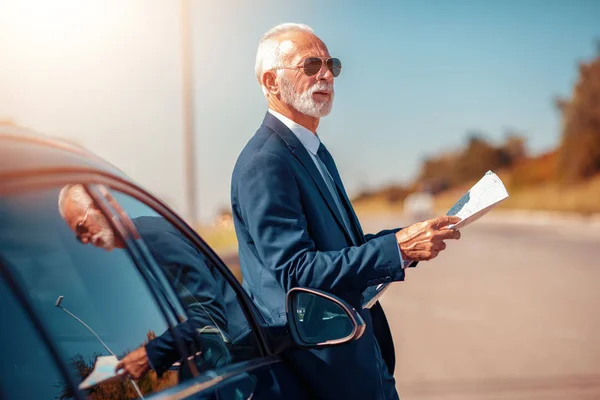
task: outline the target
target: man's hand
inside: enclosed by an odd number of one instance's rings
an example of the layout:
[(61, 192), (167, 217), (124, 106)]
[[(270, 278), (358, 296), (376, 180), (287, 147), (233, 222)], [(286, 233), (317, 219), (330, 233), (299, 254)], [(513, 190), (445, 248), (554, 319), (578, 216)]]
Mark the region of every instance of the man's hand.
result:
[(444, 240), (451, 239), (460, 239), (460, 231), (445, 228), (449, 225), (458, 223), (461, 219), (455, 216), (444, 216), (411, 225), (397, 232), (396, 237), (402, 256), (405, 261), (421, 261), (430, 260), (436, 257), (438, 253), (446, 248)]
[(150, 367), (146, 351), (145, 346), (141, 346), (141, 347), (133, 351), (128, 354), (117, 364), (115, 369), (118, 375), (123, 375), (128, 376), (134, 379), (140, 379), (142, 375), (150, 369)]

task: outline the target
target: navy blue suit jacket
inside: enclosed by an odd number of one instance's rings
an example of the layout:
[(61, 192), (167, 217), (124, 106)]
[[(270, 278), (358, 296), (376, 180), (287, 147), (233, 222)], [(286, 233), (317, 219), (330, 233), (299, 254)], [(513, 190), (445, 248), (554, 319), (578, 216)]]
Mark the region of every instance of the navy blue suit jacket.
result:
[(341, 196), (353, 225), (353, 232), (347, 232), (331, 194), (308, 152), (297, 138), (284, 124), (268, 112), (262, 125), (245, 147), (239, 157), (233, 172), (231, 194), (233, 217), (238, 238), (243, 285), (268, 322), (278, 325), (286, 321), (285, 304), (286, 291), (294, 287), (307, 287), (320, 289), (337, 295), (359, 310), (367, 325), (365, 333), (359, 340), (336, 347), (295, 352), (292, 358), (316, 392), (326, 398), (372, 398), (379, 384), (379, 373), (375, 340), (377, 340), (390, 373), (394, 371), (395, 357), (391, 333), (381, 306), (377, 303), (371, 310), (360, 310), (361, 293), (367, 286), (379, 283), (404, 280), (394, 229), (373, 235), (364, 235), (343, 187), (337, 170), (330, 172), (341, 192)]
[[(197, 365), (200, 369), (214, 368), (229, 361), (229, 356), (219, 335), (200, 335), (199, 330), (208, 326), (218, 327), (226, 336), (236, 333), (241, 329), (235, 325), (245, 321), (237, 304), (235, 292), (213, 265), (198, 251), (194, 245), (167, 221), (161, 217), (139, 217), (132, 220), (146, 244), (188, 313), (188, 320), (175, 326), (173, 330), (177, 331), (187, 351), (191, 355), (210, 346), (215, 359), (198, 360)], [(157, 373), (161, 374), (175, 362), (181, 359), (172, 330), (168, 330), (146, 344), (146, 351), (151, 364)]]

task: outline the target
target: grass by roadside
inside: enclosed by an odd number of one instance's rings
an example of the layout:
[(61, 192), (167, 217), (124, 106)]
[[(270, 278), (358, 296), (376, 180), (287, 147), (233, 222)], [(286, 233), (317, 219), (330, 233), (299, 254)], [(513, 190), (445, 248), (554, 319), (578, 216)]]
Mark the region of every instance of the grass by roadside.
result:
[[(521, 210), (534, 210), (563, 212), (583, 214), (600, 213), (600, 174), (588, 181), (564, 187), (554, 183), (546, 183), (531, 187), (512, 190), (509, 185), (508, 189), (510, 196), (507, 200), (500, 204), (498, 208)], [(225, 226), (201, 226), (197, 228), (198, 232), (209, 245), (220, 255), (228, 255), (237, 252), (237, 239), (232, 225)], [(389, 202), (383, 197), (376, 196), (366, 200), (352, 203), (356, 212), (360, 217), (383, 215), (402, 212), (402, 202)], [(435, 198), (435, 210), (448, 210), (472, 185), (461, 187), (444, 192)]]
[[(554, 183), (546, 183), (535, 186), (511, 190), (509, 181), (502, 177), (508, 187), (510, 197), (499, 206), (499, 209), (553, 211), (585, 215), (595, 213), (600, 213), (600, 174), (593, 179), (566, 187), (562, 187)], [(237, 251), (237, 240), (233, 226), (225, 224), (221, 226), (201, 226), (196, 229), (202, 237), (227, 263), (236, 277), (241, 280), (241, 275), (238, 264), (228, 261)], [(366, 200), (353, 203), (356, 213), (362, 218), (403, 213), (402, 201), (390, 202), (383, 196), (374, 196)], [(436, 210), (448, 210), (472, 185), (467, 185), (444, 192), (436, 197), (434, 206)]]
[(237, 240), (233, 226), (202, 226), (197, 227), (197, 231), (200, 235), (213, 249), (222, 259), (239, 281), (240, 283), (242, 281), (241, 270), (240, 272), (239, 263), (231, 260), (237, 255)]
[(234, 228), (232, 227), (199, 226), (196, 230), (203, 239), (220, 255), (225, 255), (237, 251), (237, 240)]
[(352, 204), (356, 214), (360, 217), (383, 215), (388, 215), (402, 212), (403, 208), (402, 202), (391, 202), (384, 198), (380, 197), (374, 197), (364, 201), (354, 202)]

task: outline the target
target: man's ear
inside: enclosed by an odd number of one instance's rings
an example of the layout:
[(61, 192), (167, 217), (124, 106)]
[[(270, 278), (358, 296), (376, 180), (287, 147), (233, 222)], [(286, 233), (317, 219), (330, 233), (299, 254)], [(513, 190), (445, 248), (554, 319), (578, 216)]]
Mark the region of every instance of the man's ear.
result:
[(276, 73), (273, 71), (267, 71), (262, 74), (261, 79), (261, 84), (269, 94), (274, 95), (278, 95), (280, 91), (279, 85), (276, 80)]

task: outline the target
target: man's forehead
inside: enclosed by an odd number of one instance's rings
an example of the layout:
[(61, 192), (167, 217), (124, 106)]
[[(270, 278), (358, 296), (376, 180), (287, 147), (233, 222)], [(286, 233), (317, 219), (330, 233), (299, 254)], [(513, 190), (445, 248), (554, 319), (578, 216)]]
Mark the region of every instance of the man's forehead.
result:
[(294, 32), (283, 35), (280, 39), (280, 45), (279, 49), (284, 60), (289, 61), (293, 61), (301, 59), (308, 56), (329, 56), (328, 50), (325, 44), (316, 36), (307, 32)]
[(81, 215), (85, 213), (85, 211), (81, 205), (69, 198), (67, 198), (64, 203), (63, 212), (66, 219), (70, 220), (77, 219), (81, 217)]

